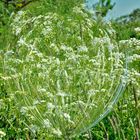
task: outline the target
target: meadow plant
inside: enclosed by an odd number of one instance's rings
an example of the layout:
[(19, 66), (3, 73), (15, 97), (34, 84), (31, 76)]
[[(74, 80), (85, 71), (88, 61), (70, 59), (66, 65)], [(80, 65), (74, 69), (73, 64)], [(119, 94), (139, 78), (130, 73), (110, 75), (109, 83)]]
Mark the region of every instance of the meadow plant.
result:
[[(36, 16), (32, 16), (24, 11), (20, 11), (16, 14), (12, 14), (11, 19), (11, 37), (12, 39), (1, 53), (1, 79), (7, 89), (7, 93), (14, 98), (17, 109), (21, 115), (25, 117), (29, 121), (24, 121), (25, 126), (36, 135), (38, 131), (44, 129), (49, 139), (56, 137), (57, 138), (69, 139), (87, 130), (98, 123), (110, 111), (125, 87), (127, 80), (126, 75), (128, 71), (127, 68), (126, 54), (122, 51), (121, 53), (122, 44), (126, 45), (125, 41), (120, 42), (120, 46), (115, 40), (115, 32), (109, 23), (102, 22), (102, 24), (93, 19), (92, 15), (86, 11), (82, 6), (75, 6), (71, 14), (63, 15), (56, 13), (47, 12), (46, 14)], [(138, 55), (134, 55), (133, 58), (137, 59)], [(133, 40), (127, 42), (132, 44)]]

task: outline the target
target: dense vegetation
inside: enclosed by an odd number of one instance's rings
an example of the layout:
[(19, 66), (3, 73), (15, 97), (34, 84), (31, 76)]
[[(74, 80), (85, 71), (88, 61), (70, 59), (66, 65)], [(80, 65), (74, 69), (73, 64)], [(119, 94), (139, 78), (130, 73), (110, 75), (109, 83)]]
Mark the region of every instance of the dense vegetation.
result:
[(114, 21), (104, 22), (102, 16), (106, 15), (108, 10), (113, 8), (114, 4), (109, 1), (105, 2), (105, 0), (101, 1), (95, 5), (97, 15), (94, 15), (84, 7), (84, 0), (62, 0), (18, 1), (17, 0), (9, 1), (5, 0), (0, 3), (0, 93), (0, 137), (5, 140), (15, 139), (37, 139), (41, 140), (44, 139), (48, 140), (55, 139), (93, 139), (98, 140), (102, 139), (115, 140), (131, 140), (140, 138), (140, 47), (140, 10), (138, 9), (129, 15), (120, 18)]

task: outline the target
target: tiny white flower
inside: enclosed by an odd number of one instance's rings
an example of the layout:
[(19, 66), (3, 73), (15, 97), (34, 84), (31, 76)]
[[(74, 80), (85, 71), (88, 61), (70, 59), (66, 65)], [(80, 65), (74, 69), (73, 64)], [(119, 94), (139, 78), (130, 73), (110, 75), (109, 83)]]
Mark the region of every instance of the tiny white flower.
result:
[(55, 107), (55, 105), (54, 105), (50, 102), (48, 103), (47, 104), (48, 109), (54, 109)]
[(39, 129), (40, 128), (36, 125), (31, 124), (30, 127), (31, 131), (34, 133), (36, 133)]
[(53, 133), (54, 134), (58, 136), (59, 137), (63, 136), (62, 135), (62, 133), (58, 128), (56, 129), (52, 129)]
[(68, 96), (65, 92), (59, 92), (58, 91), (57, 96), (59, 96), (63, 97)]
[(49, 34), (52, 30), (51, 27), (46, 27), (48, 28), (43, 28), (42, 32), (41, 33), (45, 36)]
[(46, 91), (46, 89), (44, 88), (40, 88), (42, 89), (38, 89), (38, 92), (45, 93)]
[(70, 115), (66, 113), (62, 114), (64, 115), (64, 118), (70, 120)]
[(48, 60), (44, 58), (40, 61), (42, 61), (44, 63), (48, 62)]
[(2, 137), (6, 136), (6, 133), (0, 130), (0, 137)]
[(4, 55), (9, 56), (13, 55), (15, 53), (11, 50), (7, 51)]
[(18, 28), (20, 27), (16, 28), (15, 33), (16, 37), (17, 36), (21, 33), (22, 29), (23, 28)]
[(16, 13), (20, 16), (21, 16), (25, 13), (23, 11), (19, 11)]
[(91, 96), (95, 95), (95, 93), (96, 93), (94, 89), (90, 89), (92, 90), (89, 90), (87, 94)]
[(33, 105), (36, 105), (41, 103), (37, 100), (34, 100), (33, 103)]
[(77, 103), (75, 104), (85, 106), (86, 104), (82, 101), (80, 100), (75, 102)]
[(88, 52), (88, 48), (85, 46), (79, 46), (78, 49), (79, 52)]
[(108, 50), (111, 52), (113, 50), (114, 46), (111, 44), (109, 45), (108, 46)]
[(101, 92), (106, 92), (106, 89), (101, 89)]
[(43, 122), (43, 123), (46, 128), (50, 128), (51, 126), (51, 124), (49, 120), (47, 119), (46, 118)]
[(41, 64), (37, 64), (36, 68), (37, 67), (38, 68), (42, 68), (42, 65)]
[(140, 33), (140, 27), (138, 27), (134, 29), (136, 33)]
[(60, 61), (59, 58), (56, 58), (56, 64), (59, 65), (60, 65)]
[(24, 107), (21, 107), (20, 111), (22, 114), (26, 114), (28, 110), (28, 108), (23, 106)]

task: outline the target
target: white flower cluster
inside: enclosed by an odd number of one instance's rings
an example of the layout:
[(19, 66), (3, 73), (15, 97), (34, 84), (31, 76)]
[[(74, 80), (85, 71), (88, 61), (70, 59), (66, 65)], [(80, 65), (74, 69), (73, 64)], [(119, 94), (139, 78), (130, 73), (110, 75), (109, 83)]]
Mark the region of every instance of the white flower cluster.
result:
[(130, 48), (140, 46), (140, 40), (139, 40), (135, 38), (132, 38), (128, 40), (122, 40), (119, 42), (121, 46), (126, 46), (124, 47)]
[(136, 33), (140, 33), (140, 27), (138, 27), (134, 29)]
[[(140, 70), (139, 72), (140, 64), (140, 40), (135, 38), (132, 38), (128, 40), (124, 40), (120, 41), (120, 47), (123, 51), (124, 49), (127, 56), (128, 56), (127, 59), (128, 64), (129, 68), (127, 74), (128, 72), (128, 83), (132, 83), (131, 84), (135, 89), (137, 91), (140, 89)], [(138, 33), (139, 31), (139, 27), (134, 29), (136, 30), (135, 31)], [(139, 93), (135, 93), (137, 94)]]
[[(104, 27), (108, 29), (109, 33), (105, 32), (105, 30), (99, 29), (95, 20), (94, 20), (78, 6), (73, 9), (74, 16), (69, 16), (65, 17), (52, 13), (48, 13), (45, 15), (41, 15), (34, 17), (30, 17), (24, 12), (20, 12), (16, 15), (13, 15), (13, 21), (11, 25), (13, 33), (17, 38), (14, 48), (7, 48), (7, 51), (4, 55), (4, 68), (6, 77), (13, 77), (10, 75), (17, 75), (14, 80), (8, 80), (14, 88), (9, 87), (13, 93), (17, 93), (14, 98), (21, 98), (19, 103), (22, 106), (20, 111), (24, 115), (30, 116), (31, 120), (38, 119), (36, 120), (42, 123), (47, 130), (48, 136), (54, 134), (59, 137), (67, 135), (73, 135), (74, 133), (78, 133), (83, 129), (83, 126), (88, 126), (102, 114), (107, 104), (109, 105), (108, 101), (111, 101), (115, 93), (116, 88), (121, 84), (123, 74), (125, 69), (124, 70), (125, 55), (119, 52), (117, 43), (108, 36), (115, 34), (110, 25)], [(33, 131), (37, 130), (36, 126), (32, 126)], [(15, 92), (19, 90), (21, 94)], [(137, 56), (135, 56), (136, 60)]]
[(1, 138), (7, 135), (6, 134), (6, 133), (0, 130), (0, 138)]

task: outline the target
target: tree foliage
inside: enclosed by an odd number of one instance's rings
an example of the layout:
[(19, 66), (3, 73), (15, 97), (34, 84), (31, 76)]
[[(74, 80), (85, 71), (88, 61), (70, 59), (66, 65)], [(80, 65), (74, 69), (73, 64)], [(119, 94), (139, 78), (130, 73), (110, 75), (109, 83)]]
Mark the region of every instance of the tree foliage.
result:
[(97, 10), (96, 11), (97, 16), (99, 16), (99, 15), (103, 17), (106, 16), (109, 10), (112, 10), (115, 5), (115, 3), (113, 3), (112, 5), (111, 0), (99, 0), (99, 2), (97, 2), (97, 3), (93, 5), (93, 9)]

